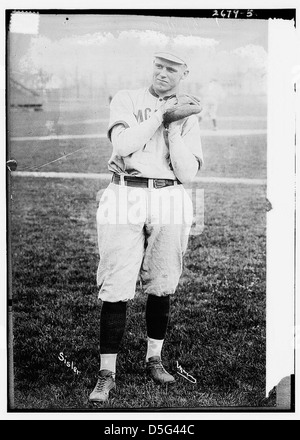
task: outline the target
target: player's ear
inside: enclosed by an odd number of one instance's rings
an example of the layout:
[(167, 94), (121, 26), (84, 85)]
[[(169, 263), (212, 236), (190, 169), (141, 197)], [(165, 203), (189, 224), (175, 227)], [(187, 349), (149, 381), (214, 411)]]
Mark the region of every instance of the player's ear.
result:
[(189, 70), (187, 69), (186, 68), (183, 72), (182, 77), (181, 79), (185, 79), (188, 75), (189, 74)]

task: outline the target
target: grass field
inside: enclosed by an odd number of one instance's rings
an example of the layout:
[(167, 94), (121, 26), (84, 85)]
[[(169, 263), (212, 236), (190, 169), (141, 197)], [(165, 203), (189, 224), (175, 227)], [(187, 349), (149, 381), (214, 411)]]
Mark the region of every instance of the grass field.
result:
[[(41, 171), (77, 172), (96, 173), (108, 173), (107, 162), (111, 154), (110, 142), (106, 139), (86, 139), (82, 140), (72, 139), (70, 140), (44, 141), (28, 141), (12, 143), (12, 157), (16, 159), (19, 164), (18, 170), (35, 170), (42, 166)], [(265, 135), (253, 135), (255, 136), (217, 137), (205, 138), (202, 140), (203, 146), (203, 152), (205, 159), (205, 165), (199, 175), (203, 176), (226, 177), (266, 178), (266, 164)], [(53, 161), (57, 158), (66, 155), (75, 151), (83, 147), (85, 148), (73, 154), (58, 161), (45, 166), (46, 163)]]
[[(178, 377), (176, 385), (168, 390), (156, 386), (145, 377), (144, 362), (146, 346), (146, 335), (144, 318), (145, 296), (138, 288), (135, 300), (130, 302), (126, 332), (118, 360), (118, 388), (110, 401), (96, 410), (103, 411), (122, 409), (162, 410), (214, 408), (272, 406), (274, 402), (265, 399), (265, 302), (266, 277), (265, 256), (266, 222), (265, 186), (204, 184), (205, 204), (205, 227), (202, 235), (191, 236), (180, 283), (171, 303), (172, 311), (168, 334), (163, 353), (167, 368)], [(105, 182), (76, 179), (49, 179), (13, 176), (12, 181), (11, 241), (12, 249), (12, 272), (14, 311), (15, 404), (17, 409), (94, 410), (88, 406), (87, 397), (95, 383), (99, 362), (99, 318), (101, 305), (97, 299), (95, 276), (98, 260), (95, 215), (97, 207), (96, 195), (99, 189), (106, 186)], [(266, 136), (261, 136), (207, 138), (203, 140), (206, 168), (201, 175), (231, 177), (266, 178)], [(110, 153), (109, 143), (105, 140), (87, 140), (90, 144), (86, 150), (43, 168), (43, 171), (107, 172), (106, 163)], [(11, 142), (11, 155), (17, 159), (20, 169), (32, 165), (40, 165), (56, 158), (61, 154), (81, 147), (74, 141), (42, 142)], [(13, 112), (10, 124), (12, 136), (43, 136), (51, 126), (45, 123), (52, 119), (52, 114), (32, 112)], [(93, 124), (79, 124), (80, 116), (74, 111), (62, 116), (65, 122), (78, 119), (78, 125), (61, 124), (55, 128), (57, 134), (68, 133), (75, 134), (74, 127), (82, 132), (102, 132), (101, 123), (95, 131)], [(196, 384), (187, 381), (176, 373), (176, 361), (197, 380)], [(60, 352), (81, 372), (77, 374), (59, 359)], [(96, 119), (105, 116), (105, 110), (94, 115)], [(251, 108), (252, 114), (264, 115), (259, 106), (256, 114)], [(85, 112), (84, 116), (87, 120), (91, 115)]]

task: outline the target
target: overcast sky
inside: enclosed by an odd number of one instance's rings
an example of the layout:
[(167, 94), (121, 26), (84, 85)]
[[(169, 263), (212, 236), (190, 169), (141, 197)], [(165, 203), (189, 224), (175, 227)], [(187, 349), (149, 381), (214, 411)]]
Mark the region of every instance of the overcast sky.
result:
[(140, 16), (133, 15), (47, 14), (40, 14), (38, 34), (30, 35), (11, 33), (10, 46), (10, 59), (12, 71), (33, 72), (40, 68), (56, 77), (72, 82), (77, 74), (81, 78), (93, 78), (94, 83), (108, 81), (115, 83), (120, 81), (120, 77), (139, 80), (147, 76), (151, 69), (153, 53), (158, 50), (174, 50), (187, 58), (191, 68), (189, 80), (194, 81), (200, 77), (206, 80), (209, 76), (230, 75), (236, 71), (242, 71), (250, 67), (260, 69), (266, 67), (268, 24), (266, 20), (215, 19), (211, 18)]
[(70, 15), (42, 15), (40, 17), (40, 34), (48, 37), (51, 39), (60, 39), (64, 37), (75, 35), (91, 34), (99, 32), (110, 32), (116, 34), (125, 30), (151, 30), (161, 32), (171, 36), (175, 36), (179, 34), (188, 36), (189, 35), (198, 36), (218, 41), (220, 45), (220, 49), (231, 49), (251, 43), (260, 45), (267, 49), (267, 20), (223, 19), (185, 17), (171, 17), (120, 15), (92, 15), (88, 14)]

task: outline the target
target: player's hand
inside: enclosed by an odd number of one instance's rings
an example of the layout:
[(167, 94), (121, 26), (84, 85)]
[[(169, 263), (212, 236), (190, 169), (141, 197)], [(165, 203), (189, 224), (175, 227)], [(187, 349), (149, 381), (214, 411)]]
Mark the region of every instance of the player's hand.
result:
[(171, 98), (166, 101), (163, 101), (161, 105), (161, 106), (157, 109), (161, 111), (162, 116), (164, 115), (166, 111), (174, 106), (177, 102), (177, 98), (175, 97)]
[(162, 106), (163, 110), (163, 114), (168, 110), (174, 107), (174, 105), (178, 103), (177, 97), (173, 96), (175, 97), (170, 98), (166, 101), (164, 102)]
[(159, 114), (160, 113), (162, 121), (163, 121), (164, 115), (168, 109), (172, 108), (177, 102), (177, 98), (176, 97), (172, 97), (174, 98), (171, 98), (166, 101), (162, 101), (162, 103), (160, 107), (156, 110)]
[(167, 101), (167, 108), (163, 116), (163, 122), (166, 126), (166, 124), (170, 124), (177, 121), (201, 112), (202, 108), (199, 99), (191, 95), (183, 94), (175, 98), (175, 103), (173, 104), (174, 100), (171, 99)]

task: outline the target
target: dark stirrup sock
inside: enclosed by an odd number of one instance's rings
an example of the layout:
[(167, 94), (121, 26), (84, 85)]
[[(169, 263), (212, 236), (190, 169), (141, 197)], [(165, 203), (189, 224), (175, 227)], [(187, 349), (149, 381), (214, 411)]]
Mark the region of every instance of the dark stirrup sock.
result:
[(101, 311), (100, 324), (100, 354), (109, 354), (118, 353), (124, 332), (126, 323), (126, 310), (127, 302), (121, 301), (112, 303), (110, 302), (103, 302)]
[(170, 299), (169, 295), (160, 297), (153, 295), (149, 294), (147, 299), (146, 308), (146, 318), (147, 336), (153, 339), (161, 340), (165, 338), (166, 333), (169, 319), (170, 307)]

